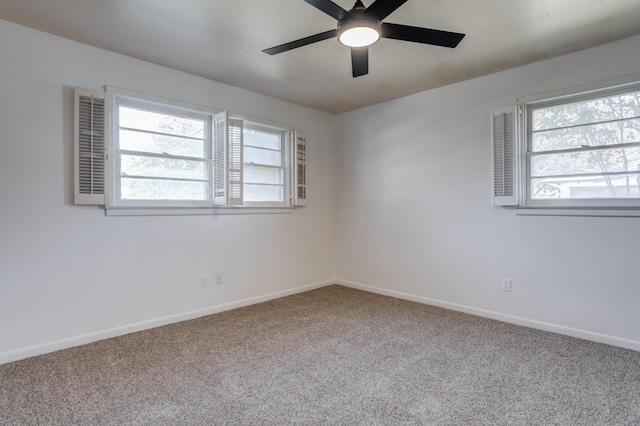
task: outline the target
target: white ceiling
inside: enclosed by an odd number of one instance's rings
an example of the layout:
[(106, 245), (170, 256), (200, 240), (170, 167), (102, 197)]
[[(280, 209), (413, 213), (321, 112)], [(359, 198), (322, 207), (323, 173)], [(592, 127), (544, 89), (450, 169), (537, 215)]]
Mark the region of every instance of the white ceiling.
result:
[[(640, 0), (410, 0), (383, 21), (465, 33), (465, 37), (456, 50), (388, 39), (382, 40), (370, 48), (369, 75), (352, 79), (350, 52), (333, 38), (274, 56), (263, 54), (260, 50), (335, 28), (335, 20), (301, 0), (0, 0), (0, 18), (63, 37), (335, 114), (597, 45), (640, 34)], [(354, 0), (333, 0), (347, 11), (353, 7)], [(374, 1), (363, 0), (366, 7)]]

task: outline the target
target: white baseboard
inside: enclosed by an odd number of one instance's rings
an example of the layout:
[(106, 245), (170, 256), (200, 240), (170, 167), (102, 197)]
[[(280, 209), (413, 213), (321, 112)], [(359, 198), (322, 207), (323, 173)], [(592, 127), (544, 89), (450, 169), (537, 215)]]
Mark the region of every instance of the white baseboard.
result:
[(123, 326), (41, 344), (7, 352), (0, 353), (0, 364), (2, 364), (102, 340), (169, 324), (197, 318), (275, 299), (335, 284), (383, 295), (430, 305), (514, 324), (551, 332), (633, 350), (640, 351), (640, 342), (622, 338), (525, 318), (448, 302), (348, 281), (339, 279), (330, 280), (223, 304)]
[(352, 288), (383, 295), (439, 307), (514, 324), (564, 335), (633, 350), (640, 351), (640, 342), (622, 338), (564, 326), (506, 314), (443, 301), (439, 300), (371, 286), (344, 280), (336, 279), (335, 283)]
[(131, 333), (145, 330), (165, 325), (201, 317), (246, 306), (263, 302), (335, 284), (335, 279), (312, 284), (232, 302), (164, 317), (91, 333), (32, 346), (8, 352), (0, 353), (0, 365), (27, 358), (98, 341)]

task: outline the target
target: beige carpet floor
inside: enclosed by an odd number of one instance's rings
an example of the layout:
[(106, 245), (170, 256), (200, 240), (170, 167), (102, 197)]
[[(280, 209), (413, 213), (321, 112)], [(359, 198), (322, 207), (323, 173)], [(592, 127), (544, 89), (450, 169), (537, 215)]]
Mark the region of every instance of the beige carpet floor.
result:
[(265, 303), (77, 347), (0, 366), (0, 424), (5, 425), (338, 425), (640, 425), (640, 353), (508, 324), (334, 285)]

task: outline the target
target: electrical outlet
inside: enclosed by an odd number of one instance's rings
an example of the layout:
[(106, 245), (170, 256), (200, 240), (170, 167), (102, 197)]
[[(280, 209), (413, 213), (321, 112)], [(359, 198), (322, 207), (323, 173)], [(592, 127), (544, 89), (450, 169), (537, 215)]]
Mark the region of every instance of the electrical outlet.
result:
[(506, 278), (501, 280), (501, 290), (505, 292), (511, 292), (511, 285), (512, 283), (510, 279), (506, 279)]
[(223, 274), (222, 272), (218, 272), (215, 277), (216, 279), (216, 284), (219, 285), (223, 284)]
[(210, 277), (208, 274), (204, 274), (202, 277), (202, 283), (203, 287), (207, 287), (210, 286)]

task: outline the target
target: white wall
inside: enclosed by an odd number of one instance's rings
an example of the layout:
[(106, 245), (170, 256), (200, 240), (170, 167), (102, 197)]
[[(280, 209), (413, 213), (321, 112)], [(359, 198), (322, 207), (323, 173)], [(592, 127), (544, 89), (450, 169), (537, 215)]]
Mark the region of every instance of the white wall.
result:
[[(640, 36), (629, 39), (347, 113), (339, 117), (338, 173), (340, 182), (338, 195), (340, 248), (337, 275), (348, 284), (515, 322), (624, 346), (640, 350), (640, 279), (638, 275), (638, 246), (640, 239), (640, 218), (517, 217), (512, 210), (491, 207), (491, 166), (489, 110), (514, 104), (517, 98), (640, 72)], [(499, 291), (502, 276), (514, 280), (511, 294)]]
[[(293, 291), (334, 277), (335, 165), (333, 116), (28, 29), (0, 20), (0, 363), (130, 330), (132, 324), (178, 315), (228, 304), (277, 292)], [(103, 209), (72, 206), (72, 86), (98, 88), (106, 84), (291, 125), (304, 132), (309, 141), (309, 206), (289, 214), (267, 215), (155, 217), (105, 217)], [(223, 271), (225, 282), (222, 286), (201, 287), (202, 274)]]

